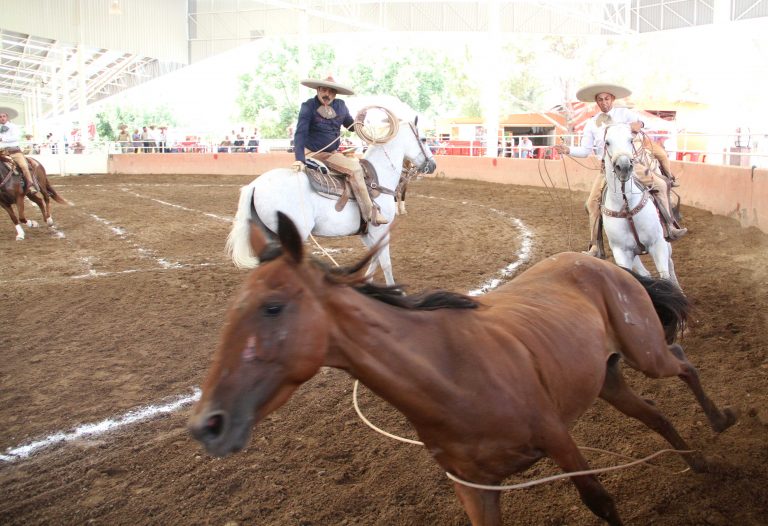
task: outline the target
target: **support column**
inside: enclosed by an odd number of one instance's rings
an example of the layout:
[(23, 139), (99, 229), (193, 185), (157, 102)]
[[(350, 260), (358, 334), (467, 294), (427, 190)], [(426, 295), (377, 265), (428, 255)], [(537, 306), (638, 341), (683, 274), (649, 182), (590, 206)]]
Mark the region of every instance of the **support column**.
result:
[(488, 5), (488, 16), (489, 26), (481, 63), (484, 64), (482, 80), (484, 84), (481, 90), (481, 106), (483, 110), (484, 126), (486, 134), (485, 143), (485, 157), (498, 157), (499, 108), (500, 82), (499, 76), (501, 51), (500, 47), (501, 43), (500, 32), (500, 12), (498, 0), (489, 0)]

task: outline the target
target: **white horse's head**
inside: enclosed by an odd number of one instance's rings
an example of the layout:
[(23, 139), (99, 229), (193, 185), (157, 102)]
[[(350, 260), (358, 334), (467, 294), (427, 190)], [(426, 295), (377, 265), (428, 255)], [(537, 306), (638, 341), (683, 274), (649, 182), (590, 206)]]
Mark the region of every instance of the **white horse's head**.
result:
[(605, 134), (605, 145), (604, 160), (606, 164), (606, 169), (610, 168), (620, 182), (624, 183), (629, 180), (633, 173), (634, 169), (634, 152), (632, 142), (633, 138), (630, 126), (627, 124), (614, 124), (606, 127)]
[(404, 150), (404, 157), (416, 166), (419, 172), (429, 174), (433, 173), (436, 169), (436, 164), (431, 151), (426, 142), (426, 138), (420, 137), (417, 126), (418, 120), (418, 116), (413, 122), (401, 122), (400, 128), (396, 139), (402, 143)]

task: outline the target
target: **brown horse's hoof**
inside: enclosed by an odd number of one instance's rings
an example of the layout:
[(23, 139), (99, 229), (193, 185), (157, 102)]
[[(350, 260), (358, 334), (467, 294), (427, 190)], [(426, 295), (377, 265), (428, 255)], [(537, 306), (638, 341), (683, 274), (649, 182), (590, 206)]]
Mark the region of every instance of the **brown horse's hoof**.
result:
[(712, 427), (714, 431), (719, 433), (724, 431), (736, 423), (737, 419), (736, 413), (730, 408), (724, 408), (722, 412), (723, 413), (722, 418), (718, 419), (718, 421), (712, 423)]

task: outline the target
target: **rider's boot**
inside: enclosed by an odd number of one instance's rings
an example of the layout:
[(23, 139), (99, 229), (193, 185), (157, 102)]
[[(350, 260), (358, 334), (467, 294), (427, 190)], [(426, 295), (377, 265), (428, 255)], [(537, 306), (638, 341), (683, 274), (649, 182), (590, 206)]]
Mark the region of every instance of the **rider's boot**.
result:
[(588, 249), (581, 253), (602, 259), (605, 259), (605, 255), (602, 251), (598, 241), (598, 235), (601, 225), (599, 220), (600, 218), (598, 214), (599, 208), (599, 204), (597, 204), (598, 210), (594, 209), (593, 203), (588, 203), (587, 210), (589, 215), (590, 233), (590, 240)]
[(386, 224), (389, 222), (387, 218), (383, 216), (377, 206), (374, 206), (365, 184), (362, 172), (355, 171), (354, 175), (349, 177), (350, 184), (357, 200), (362, 217), (366, 222), (370, 222), (375, 225)]
[(32, 196), (36, 195), (40, 193), (40, 190), (36, 183), (33, 182), (30, 178), (26, 178), (26, 182), (27, 186), (26, 195), (31, 196)]
[(657, 192), (655, 201), (661, 217), (667, 234), (665, 237), (670, 241), (674, 241), (686, 235), (688, 232), (687, 228), (681, 228), (676, 223), (674, 219), (670, 213), (669, 202), (666, 196), (663, 192)]

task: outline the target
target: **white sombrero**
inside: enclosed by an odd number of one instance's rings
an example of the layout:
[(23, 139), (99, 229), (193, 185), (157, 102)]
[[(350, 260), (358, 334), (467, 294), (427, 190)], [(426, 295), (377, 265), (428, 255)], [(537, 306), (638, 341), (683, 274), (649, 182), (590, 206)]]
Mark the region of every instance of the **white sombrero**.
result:
[(17, 110), (9, 107), (0, 107), (0, 113), (6, 113), (8, 116), (9, 120), (12, 120), (16, 118), (19, 114)]
[(595, 102), (595, 97), (601, 93), (608, 93), (619, 99), (629, 96), (631, 93), (630, 89), (614, 84), (598, 83), (599, 84), (593, 84), (582, 88), (577, 92), (576, 97), (579, 101), (586, 102)]
[(332, 76), (328, 76), (325, 80), (317, 79), (305, 79), (301, 81), (301, 84), (309, 88), (315, 89), (321, 87), (325, 87), (333, 89), (340, 95), (353, 95), (354, 91), (350, 88), (335, 81)]

